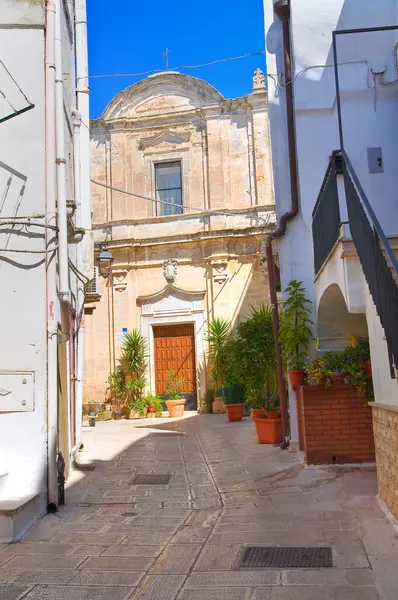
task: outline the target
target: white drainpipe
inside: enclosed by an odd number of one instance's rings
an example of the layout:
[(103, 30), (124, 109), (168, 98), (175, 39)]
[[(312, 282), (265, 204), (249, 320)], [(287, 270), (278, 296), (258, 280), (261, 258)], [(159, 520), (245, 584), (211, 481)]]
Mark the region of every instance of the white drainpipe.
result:
[[(76, 374), (76, 393), (75, 400), (76, 404), (75, 409), (76, 420), (75, 423), (76, 439), (73, 444), (79, 444), (81, 440), (82, 407), (83, 399), (83, 384), (84, 350), (84, 283), (77, 277), (77, 298), (76, 303), (77, 321)], [(75, 191), (76, 213), (76, 228), (82, 228), (82, 195), (81, 190), (82, 186), (81, 171), (81, 116), (78, 110), (72, 111), (74, 132), (73, 136), (74, 146), (74, 175)], [(79, 273), (84, 273), (83, 248), (83, 242), (77, 245), (76, 264)]]
[[(57, 301), (57, 287), (56, 259), (52, 253), (47, 253), (46, 259), (47, 317), (47, 458), (48, 504), (58, 505), (57, 469), (56, 457), (58, 437), (58, 398), (57, 375), (57, 353), (58, 349), (56, 309)], [(53, 0), (47, 0), (46, 5), (45, 72), (46, 94), (45, 125), (46, 155), (46, 225), (57, 226), (56, 199), (56, 171), (55, 116), (55, 30), (56, 8)], [(55, 231), (51, 229), (46, 229), (46, 247), (55, 236)], [(52, 246), (56, 245), (52, 241)]]
[(76, 48), (76, 67), (77, 89), (77, 107), (80, 113), (82, 122), (81, 133), (81, 183), (82, 205), (82, 227), (87, 230), (91, 230), (91, 205), (90, 182), (90, 132), (89, 97), (90, 91), (88, 81), (88, 61), (87, 38), (87, 25), (86, 0), (76, 0), (75, 14)]
[(62, 49), (62, 17), (63, 5), (62, 0), (55, 0), (56, 9), (55, 30), (55, 66), (56, 76), (55, 85), (56, 149), (57, 181), (57, 197), (58, 229), (59, 227), (58, 240), (59, 297), (62, 302), (70, 302), (69, 279), (68, 250), (67, 214), (66, 195), (66, 182), (67, 178), (66, 163), (65, 132), (63, 86)]
[[(79, 130), (80, 144), (79, 154), (80, 164), (79, 172), (80, 176), (80, 186), (76, 186), (76, 197), (78, 226), (91, 231), (91, 205), (90, 182), (90, 134), (89, 99), (88, 66), (87, 31), (87, 19), (86, 0), (76, 0), (75, 11), (76, 66), (77, 105), (81, 121)], [(81, 429), (83, 394), (84, 356), (85, 329), (84, 324), (84, 288), (82, 282), (78, 281), (77, 308), (78, 315), (77, 354), (76, 417), (76, 443), (81, 442)], [(83, 254), (86, 248), (91, 249), (86, 235), (78, 250), (78, 262), (77, 266), (80, 271), (85, 272)], [(75, 163), (75, 174), (77, 172)], [(80, 204), (80, 213), (78, 208)]]

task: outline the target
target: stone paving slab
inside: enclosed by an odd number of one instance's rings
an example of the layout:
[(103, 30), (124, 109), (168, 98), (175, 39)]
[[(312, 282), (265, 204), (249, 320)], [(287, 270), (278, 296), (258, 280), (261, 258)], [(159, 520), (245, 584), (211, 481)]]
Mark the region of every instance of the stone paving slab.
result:
[(34, 587), (32, 591), (27, 594), (26, 599), (29, 600), (113, 600), (127, 600), (131, 595), (133, 589), (129, 587), (112, 587), (82, 586), (76, 587), (70, 586), (66, 587), (60, 586), (47, 586), (39, 585)]
[(144, 576), (146, 572), (105, 570), (98, 571), (94, 570), (83, 570), (78, 573), (70, 580), (69, 585), (80, 586), (85, 586), (89, 585), (94, 586), (137, 586)]
[(84, 557), (54, 556), (48, 555), (38, 555), (24, 556), (15, 556), (6, 566), (18, 568), (22, 570), (41, 569), (75, 569), (85, 560)]
[(60, 585), (67, 584), (76, 576), (77, 572), (76, 570), (60, 569), (55, 569), (51, 570), (24, 570), (10, 579), (10, 583), (38, 584), (56, 584)]
[(204, 587), (241, 587), (267, 585), (281, 585), (281, 575), (279, 571), (264, 570), (248, 571), (244, 571), (233, 571), (205, 572), (201, 573), (197, 572), (191, 574), (185, 583), (185, 587), (191, 587), (195, 588)]
[(189, 573), (201, 549), (199, 545), (190, 544), (178, 545), (176, 544), (167, 546), (164, 551), (155, 562), (151, 570), (157, 573)]
[(372, 587), (365, 587), (359, 588), (355, 587), (342, 587), (338, 586), (334, 587), (304, 587), (276, 588), (257, 588), (251, 598), (251, 600), (381, 600), (376, 588)]
[(24, 595), (30, 590), (30, 586), (16, 585), (0, 585), (0, 600), (18, 600), (23, 597), (27, 597)]
[(134, 559), (130, 557), (112, 556), (105, 557), (98, 557), (88, 558), (81, 566), (82, 569), (99, 570), (118, 570), (145, 571), (149, 569), (154, 562), (154, 558), (140, 557), (134, 557)]
[(156, 545), (140, 545), (120, 544), (118, 545), (113, 545), (103, 551), (102, 556), (119, 556), (142, 557), (156, 557), (160, 555), (163, 550), (163, 545), (154, 546)]
[(150, 575), (142, 581), (140, 586), (136, 591), (131, 598), (131, 600), (174, 600), (176, 597), (183, 584), (185, 579), (185, 575)]
[(249, 600), (251, 593), (251, 588), (245, 588), (227, 587), (229, 588), (197, 589), (185, 589), (178, 598), (182, 600)]

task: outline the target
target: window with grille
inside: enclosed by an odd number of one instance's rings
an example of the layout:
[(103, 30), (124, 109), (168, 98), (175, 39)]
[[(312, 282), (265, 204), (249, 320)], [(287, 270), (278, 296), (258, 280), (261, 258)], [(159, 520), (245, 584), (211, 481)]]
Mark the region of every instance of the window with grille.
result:
[(168, 162), (155, 164), (155, 177), (156, 199), (160, 201), (157, 205), (157, 215), (162, 216), (178, 214), (182, 214), (182, 185), (181, 162), (177, 161), (175, 162)]

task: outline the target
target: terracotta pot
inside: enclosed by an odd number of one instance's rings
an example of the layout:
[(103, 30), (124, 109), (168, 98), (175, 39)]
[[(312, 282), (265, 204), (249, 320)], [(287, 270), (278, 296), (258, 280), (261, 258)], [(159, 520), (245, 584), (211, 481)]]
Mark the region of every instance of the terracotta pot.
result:
[(152, 405), (148, 405), (148, 413), (156, 413), (156, 407)]
[(276, 411), (266, 411), (266, 414), (267, 418), (272, 420), (280, 418), (280, 411), (278, 410)]
[(238, 404), (229, 404), (225, 405), (225, 408), (229, 422), (235, 422), (242, 421), (243, 416), (244, 412), (244, 405), (245, 404), (242, 403)]
[(344, 379), (346, 375), (346, 372), (344, 371), (335, 371), (332, 377), (333, 382), (334, 381), (340, 381)]
[(212, 404), (212, 410), (214, 414), (226, 413), (225, 412), (225, 408), (224, 404), (223, 399), (222, 397), (215, 397), (215, 398)]
[(290, 370), (288, 371), (290, 382), (293, 388), (296, 388), (305, 383), (305, 371), (303, 370)]
[(115, 420), (121, 420), (122, 416), (122, 413), (119, 411), (115, 411), (114, 416)]
[(257, 417), (264, 413), (264, 409), (262, 408), (251, 408), (251, 416), (254, 421), (254, 417)]
[(281, 418), (275, 419), (270, 419), (264, 418), (254, 417), (254, 422), (255, 422), (258, 441), (261, 444), (276, 444), (282, 442), (283, 437), (282, 428), (282, 422)]
[(186, 400), (185, 399), (181, 399), (179, 400), (167, 400), (166, 402), (167, 410), (169, 411), (169, 415), (171, 418), (182, 417), (183, 417)]

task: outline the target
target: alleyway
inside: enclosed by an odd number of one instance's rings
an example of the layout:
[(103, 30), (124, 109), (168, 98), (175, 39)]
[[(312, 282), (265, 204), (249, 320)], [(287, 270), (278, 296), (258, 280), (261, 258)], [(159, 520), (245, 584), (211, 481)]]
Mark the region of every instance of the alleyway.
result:
[[(149, 420), (100, 423), (97, 427), (84, 430), (86, 451), (95, 458), (95, 470), (74, 473), (67, 491), (67, 505), (56, 515), (47, 515), (20, 543), (2, 547), (0, 553), (0, 600), (175, 600), (396, 600), (398, 596), (398, 538), (392, 525), (386, 520), (375, 499), (376, 485), (374, 471), (341, 471), (330, 469), (303, 469), (297, 454), (257, 444), (253, 425), (247, 418), (243, 423), (227, 424), (225, 416), (200, 416), (191, 414), (183, 420)], [(333, 553), (333, 567), (317, 569), (241, 569), (239, 564), (246, 546), (330, 546)], [(132, 484), (137, 474), (172, 474), (168, 484)]]

